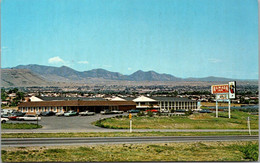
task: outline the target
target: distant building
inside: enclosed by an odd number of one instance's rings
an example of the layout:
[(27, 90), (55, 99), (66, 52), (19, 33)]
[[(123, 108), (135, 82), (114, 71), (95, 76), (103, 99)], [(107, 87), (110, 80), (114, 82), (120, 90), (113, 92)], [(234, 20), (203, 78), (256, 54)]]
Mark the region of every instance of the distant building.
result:
[(137, 104), (136, 108), (142, 110), (149, 109), (153, 108), (162, 111), (181, 110), (187, 110), (191, 109), (192, 110), (198, 110), (197, 101), (186, 98), (172, 97), (151, 97), (141, 96), (132, 100)]
[(98, 112), (99, 112), (106, 109), (113, 110), (118, 110), (125, 111), (133, 109), (137, 108), (136, 107), (136, 103), (132, 101), (92, 101), (72, 100), (69, 100), (65, 101), (48, 101), (28, 102), (24, 102), (19, 105), (18, 108), (19, 111), (29, 113), (33, 113), (46, 111), (61, 112), (65, 112), (71, 110), (78, 112), (89, 110), (87, 111)]

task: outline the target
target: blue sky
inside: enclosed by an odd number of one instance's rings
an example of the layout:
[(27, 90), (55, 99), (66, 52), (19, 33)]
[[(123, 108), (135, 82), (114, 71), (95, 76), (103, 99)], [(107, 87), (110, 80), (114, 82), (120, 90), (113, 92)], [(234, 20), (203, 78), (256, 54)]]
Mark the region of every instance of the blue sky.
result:
[(138, 70), (146, 71), (151, 70), (161, 73), (166, 73), (181, 77), (198, 77), (215, 76), (242, 79), (258, 79), (258, 8), (257, 0), (1, 0), (1, 67), (13, 67), (19, 65), (36, 64), (54, 66), (60, 66), (65, 65), (79, 71), (83, 71), (100, 68), (124, 74), (130, 74)]

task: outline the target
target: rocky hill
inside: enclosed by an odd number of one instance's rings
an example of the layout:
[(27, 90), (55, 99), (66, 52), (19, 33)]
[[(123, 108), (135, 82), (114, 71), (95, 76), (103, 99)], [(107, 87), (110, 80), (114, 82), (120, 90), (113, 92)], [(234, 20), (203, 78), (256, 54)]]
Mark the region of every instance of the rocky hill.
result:
[(13, 87), (24, 86), (43, 86), (51, 84), (50, 82), (42, 78), (38, 75), (33, 73), (29, 70), (23, 69), (2, 69), (1, 72), (1, 86), (4, 87), (10, 87), (15, 86)]

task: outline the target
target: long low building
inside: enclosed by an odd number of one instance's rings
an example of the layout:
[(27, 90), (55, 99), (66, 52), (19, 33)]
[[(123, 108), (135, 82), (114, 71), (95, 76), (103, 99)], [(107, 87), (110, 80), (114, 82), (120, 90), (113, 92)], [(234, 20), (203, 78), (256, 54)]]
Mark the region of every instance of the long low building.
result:
[(113, 110), (118, 110), (125, 111), (133, 109), (136, 109), (136, 103), (132, 101), (90, 101), (72, 100), (70, 101), (47, 101), (27, 102), (22, 103), (18, 106), (18, 110), (22, 112), (31, 113), (41, 112), (46, 111), (61, 112), (65, 112), (71, 110), (78, 112), (89, 110), (87, 111), (98, 112), (99, 112), (106, 109)]
[(140, 110), (144, 110), (153, 108), (162, 111), (183, 110), (187, 110), (185, 111), (191, 110), (193, 111), (198, 109), (197, 101), (186, 98), (174, 97), (170, 97), (158, 96), (152, 97), (140, 96), (134, 99), (127, 99), (121, 98), (115, 97), (117, 98), (112, 99), (112, 101), (125, 101), (129, 100), (133, 101), (137, 104), (136, 108)]

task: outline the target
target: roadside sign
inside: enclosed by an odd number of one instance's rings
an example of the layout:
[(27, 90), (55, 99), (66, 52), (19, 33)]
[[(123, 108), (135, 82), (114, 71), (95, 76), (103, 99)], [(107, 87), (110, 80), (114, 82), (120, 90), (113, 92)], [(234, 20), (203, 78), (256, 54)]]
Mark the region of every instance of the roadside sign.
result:
[(130, 121), (132, 118), (132, 114), (130, 112), (129, 117)]
[(229, 93), (229, 85), (228, 84), (224, 84), (222, 85), (212, 85), (211, 88), (211, 93), (214, 94), (220, 94)]
[(234, 81), (230, 82), (229, 83), (229, 98), (231, 99), (235, 99), (236, 87), (236, 82)]
[(216, 100), (228, 100), (228, 94), (216, 94)]

